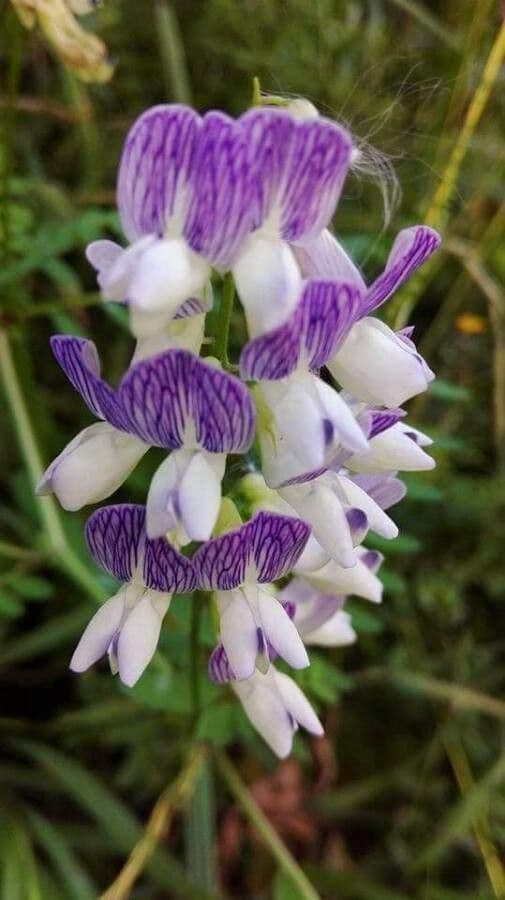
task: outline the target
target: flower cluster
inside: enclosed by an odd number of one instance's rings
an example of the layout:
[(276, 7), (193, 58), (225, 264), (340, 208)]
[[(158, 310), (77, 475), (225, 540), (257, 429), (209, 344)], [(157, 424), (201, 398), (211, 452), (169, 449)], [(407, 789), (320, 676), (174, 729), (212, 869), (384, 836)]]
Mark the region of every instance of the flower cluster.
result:
[[(123, 584), (118, 593), (102, 606), (83, 633), (70, 666), (82, 672), (105, 654), (125, 685), (134, 685), (155, 652), (162, 621), (174, 592), (210, 591), (220, 620), (217, 644), (209, 659), (209, 675), (216, 683), (229, 682), (256, 728), (279, 756), (287, 755), (299, 724), (315, 735), (323, 733), (318, 717), (294, 680), (274, 665), (279, 657), (296, 670), (309, 665), (306, 645), (335, 646), (352, 643), (356, 636), (344, 602), (351, 593), (373, 602), (381, 601), (380, 554), (362, 546), (368, 531), (393, 539), (398, 530), (386, 511), (406, 492), (395, 473), (433, 468), (426, 436), (405, 423), (402, 403), (425, 389), (434, 376), (412, 343), (412, 328), (395, 332), (372, 314), (438, 248), (439, 236), (426, 226), (407, 228), (397, 236), (382, 274), (369, 285), (328, 229), (355, 151), (348, 131), (307, 108), (254, 108), (234, 121), (218, 111), (200, 116), (184, 106), (166, 105), (147, 110), (134, 124), (125, 142), (118, 175), (118, 208), (128, 247), (103, 239), (87, 249), (105, 301), (127, 304), (136, 347), (130, 366), (115, 389), (101, 377), (97, 348), (88, 340), (59, 335), (52, 338), (54, 357), (97, 421), (83, 430), (48, 467), (38, 491), (55, 494), (65, 509), (76, 510), (110, 497), (152, 446), (168, 452), (152, 479), (144, 507), (128, 504), (100, 507), (86, 522), (87, 544), (96, 561)], [(249, 337), (235, 366), (228, 363), (226, 344), (231, 283), (240, 300)], [(240, 473), (223, 500), (222, 485), (230, 453), (246, 456)], [(220, 305), (212, 313), (213, 333), (206, 335), (212, 283), (223, 277)], [(237, 498), (249, 517), (243, 523), (232, 500)]]

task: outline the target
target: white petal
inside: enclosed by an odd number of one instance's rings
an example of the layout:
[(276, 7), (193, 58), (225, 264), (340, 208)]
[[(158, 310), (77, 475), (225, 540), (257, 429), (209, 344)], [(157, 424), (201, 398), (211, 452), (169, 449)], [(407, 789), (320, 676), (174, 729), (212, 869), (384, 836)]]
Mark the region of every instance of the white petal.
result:
[(324, 733), (323, 727), (311, 705), (301, 690), (290, 677), (275, 670), (274, 674), (275, 680), (287, 710), (299, 724), (311, 733), (321, 737)]
[(163, 312), (174, 314), (182, 303), (189, 297), (203, 290), (210, 273), (209, 265), (188, 247), (183, 239), (167, 239), (157, 241), (145, 251), (137, 261), (129, 290), (128, 300), (140, 311), (152, 313)]
[(280, 491), (282, 495), (290, 502), (302, 518), (311, 524), (314, 538), (327, 554), (343, 566), (347, 567), (355, 565), (356, 559), (351, 533), (342, 504), (330, 487), (316, 482), (301, 496), (301, 491), (289, 488)]
[(370, 529), (379, 535), (387, 539), (395, 539), (398, 535), (398, 529), (395, 523), (365, 491), (348, 478), (344, 476), (339, 476), (339, 482), (350, 505), (358, 508), (364, 511), (367, 517)]
[(70, 669), (75, 672), (82, 672), (86, 670), (106, 653), (111, 642), (120, 625), (125, 606), (125, 587), (121, 587), (118, 593), (105, 602), (95, 614), (88, 624), (74, 652), (70, 662)]
[(346, 646), (355, 642), (357, 638), (350, 616), (344, 610), (340, 610), (320, 626), (312, 631), (304, 635), (305, 642), (310, 645), (330, 647), (335, 646)]
[(254, 671), (258, 646), (257, 635), (257, 626), (247, 601), (241, 590), (225, 592), (217, 592), (217, 600), (220, 613), (220, 634), (223, 645), (227, 654), (229, 663), (234, 674), (237, 679), (248, 679)]
[(355, 472), (374, 473), (397, 471), (416, 471), (429, 470), (435, 468), (435, 462), (404, 430), (404, 426), (398, 423), (370, 440), (368, 451), (352, 457), (345, 463), (348, 468)]
[[(157, 592), (146, 590), (143, 595), (130, 612), (121, 628), (117, 646), (117, 656), (120, 680), (126, 685), (132, 687), (140, 678), (155, 652), (159, 638), (163, 615), (158, 604), (154, 602)], [(168, 609), (169, 595), (161, 595), (163, 599), (162, 609)]]
[(146, 502), (146, 530), (149, 538), (157, 538), (174, 529), (177, 524), (177, 516), (176, 511), (177, 503), (176, 496), (180, 479), (192, 456), (191, 452), (179, 450), (171, 453), (161, 464), (156, 471), (151, 481)]
[(336, 443), (340, 442), (344, 447), (356, 453), (360, 453), (368, 449), (368, 442), (352, 411), (340, 394), (333, 388), (320, 379), (315, 379), (318, 396), (326, 417), (331, 423), (335, 431)]
[(279, 601), (271, 595), (260, 589), (258, 589), (258, 603), (259, 613), (264, 631), (267, 638), (280, 656), (291, 666), (296, 669), (306, 668), (309, 664), (309, 659), (302, 640), (294, 624)]
[(304, 550), (296, 564), (296, 571), (302, 573), (305, 571), (311, 572), (319, 569), (328, 562), (330, 555), (327, 551), (323, 549), (312, 534), (311, 534)]
[(145, 251), (156, 243), (158, 239), (153, 235), (146, 235), (124, 250), (113, 259), (109, 256), (108, 264), (104, 269), (99, 271), (98, 282), (102, 290), (103, 297), (106, 301), (119, 302), (128, 300), (130, 285), (137, 266)]
[(179, 486), (179, 504), (183, 526), (188, 536), (194, 541), (205, 541), (209, 539), (217, 519), (221, 500), (221, 481), (224, 474), (226, 454), (211, 454), (203, 452), (196, 452), (185, 471)]
[(74, 439), (50, 465), (38, 487), (38, 494), (54, 493), (65, 510), (74, 511), (86, 505), (97, 503), (110, 496), (121, 485), (149, 448), (137, 438), (119, 431), (107, 423), (100, 422), (86, 428)]
[(91, 265), (99, 272), (105, 274), (119, 258), (123, 252), (123, 248), (115, 242), (108, 240), (98, 240), (89, 244), (86, 248), (86, 256)]
[(328, 230), (324, 230), (315, 240), (295, 249), (295, 253), (304, 277), (312, 277), (343, 282), (355, 286), (364, 295), (366, 291), (366, 285), (359, 271), (342, 246)]
[(358, 399), (373, 405), (384, 405), (391, 408), (401, 406), (405, 401), (426, 389), (429, 382), (434, 376), (428, 368), (424, 367), (418, 354), (403, 341), (384, 323), (378, 319), (367, 317), (354, 325), (345, 341), (328, 365), (331, 372), (344, 389)]
[(294, 729), (285, 707), (273, 676), (273, 666), (266, 675), (257, 672), (249, 679), (245, 681), (232, 683), (232, 688), (242, 702), (245, 711), (252, 724), (277, 756), (281, 758), (287, 757), (291, 751)]
[(285, 242), (258, 235), (251, 235), (245, 243), (232, 270), (239, 296), (244, 307), (250, 336), (254, 337), (276, 327), (286, 320), (295, 307), (299, 298), (302, 280), (299, 269), (292, 251)]
[[(339, 565), (332, 559), (319, 569), (311, 572), (304, 570), (303, 577), (321, 591), (331, 595), (356, 595), (375, 603), (380, 603), (382, 598), (382, 584), (379, 578), (359, 559), (352, 568), (345, 568)], [(295, 572), (299, 571), (295, 565)]]

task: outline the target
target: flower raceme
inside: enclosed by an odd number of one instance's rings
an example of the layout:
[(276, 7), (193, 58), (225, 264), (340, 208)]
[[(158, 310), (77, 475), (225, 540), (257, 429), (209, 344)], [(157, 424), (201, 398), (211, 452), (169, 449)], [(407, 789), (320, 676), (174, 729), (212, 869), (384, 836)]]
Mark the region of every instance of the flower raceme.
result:
[[(63, 507), (72, 511), (112, 496), (151, 447), (167, 452), (153, 477), (143, 506), (124, 504), (102, 507), (89, 517), (85, 532), (91, 556), (123, 585), (93, 616), (72, 657), (71, 668), (81, 673), (107, 653), (113, 670), (127, 686), (136, 683), (155, 651), (163, 619), (174, 594), (199, 590), (198, 603), (208, 591), (214, 599), (218, 622), (217, 644), (209, 659), (209, 675), (215, 683), (229, 682), (253, 725), (279, 756), (287, 755), (299, 725), (315, 736), (323, 732), (315, 711), (294, 680), (275, 666), (278, 659), (295, 670), (310, 665), (306, 646), (346, 646), (358, 637), (344, 603), (349, 595), (381, 602), (380, 554), (362, 545), (369, 531), (393, 540), (399, 530), (387, 512), (406, 492), (396, 472), (429, 469), (435, 464), (425, 450), (431, 439), (405, 422), (402, 404), (426, 388), (434, 375), (415, 348), (410, 327), (395, 333), (374, 313), (439, 246), (438, 234), (423, 225), (405, 229), (397, 236), (383, 272), (369, 286), (329, 228), (354, 155), (352, 138), (346, 130), (305, 105), (254, 108), (235, 120), (216, 110), (202, 116), (182, 105), (159, 105), (141, 115), (127, 135), (119, 166), (116, 200), (127, 246), (100, 239), (86, 248), (105, 302), (126, 303), (135, 347), (129, 367), (115, 389), (101, 375), (98, 353), (92, 341), (56, 334), (51, 342), (56, 361), (97, 421), (78, 434), (48, 467), (37, 490), (55, 494)], [(240, 300), (248, 337), (235, 367), (228, 364), (227, 341), (230, 313), (224, 294), (209, 320), (214, 285), (226, 274)], [(242, 455), (244, 465), (228, 464), (228, 455)], [(233, 501), (240, 501), (243, 522)]]

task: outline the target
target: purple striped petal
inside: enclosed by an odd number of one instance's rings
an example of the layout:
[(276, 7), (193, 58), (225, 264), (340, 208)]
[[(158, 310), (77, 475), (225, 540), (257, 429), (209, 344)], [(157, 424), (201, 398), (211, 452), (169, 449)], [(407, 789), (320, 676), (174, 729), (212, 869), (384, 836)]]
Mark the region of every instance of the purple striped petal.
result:
[(90, 411), (100, 419), (104, 419), (120, 430), (129, 431), (127, 418), (124, 414), (118, 401), (116, 393), (100, 376), (100, 364), (97, 351), (93, 342), (69, 335), (53, 335), (50, 341), (52, 351), (58, 363), (75, 389), (80, 394)]
[(192, 561), (195, 569), (198, 587), (207, 590), (230, 590), (244, 583), (247, 569), (252, 559), (252, 547), (250, 527), (250, 522), (204, 543), (193, 556)]
[(274, 380), (286, 377), (301, 363), (313, 369), (319, 369), (332, 356), (351, 328), (360, 311), (361, 294), (350, 285), (330, 281), (310, 280), (305, 284), (300, 301), (294, 312), (284, 324), (250, 341), (242, 352), (240, 360), (241, 374), (243, 378), (259, 380)]
[(146, 539), (143, 566), (143, 579), (146, 586), (161, 592), (178, 593), (188, 592), (194, 589), (196, 580), (194, 568), (191, 560), (185, 557), (173, 548), (164, 537), (153, 540)]
[(180, 306), (173, 319), (182, 319), (205, 313), (211, 308), (211, 303), (206, 299), (195, 297), (190, 297)]
[(404, 281), (437, 250), (441, 242), (440, 236), (432, 229), (426, 226), (415, 226), (402, 230), (398, 235), (393, 246), (384, 271), (370, 286), (363, 302), (362, 317), (367, 315), (387, 300), (393, 292), (397, 290)]
[(153, 445), (174, 449), (183, 446), (187, 425), (194, 424), (197, 445), (211, 452), (243, 452), (249, 447), (253, 436), (255, 415), (252, 400), (246, 387), (236, 378), (207, 363), (186, 350), (170, 350), (140, 362), (127, 372), (120, 385), (118, 394), (122, 407), (129, 419), (135, 434)]
[(191, 196), (191, 181), (194, 168), (198, 135), (201, 128), (201, 119), (192, 109), (178, 105), (159, 105), (148, 110), (138, 118), (128, 133), (124, 146), (119, 168), (117, 190), (117, 199), (122, 228), (129, 241), (134, 241), (143, 235), (152, 234), (163, 235), (169, 222), (175, 218), (182, 227), (185, 208)]
[(296, 518), (265, 512), (259, 512), (250, 523), (254, 562), (256, 570), (258, 583), (267, 583), (274, 581), (286, 574), (292, 569), (304, 549), (310, 535), (310, 526), (303, 521)]
[(106, 571), (121, 581), (126, 582), (131, 579), (139, 563), (144, 544), (145, 509), (142, 505), (128, 504), (117, 504), (103, 507), (97, 510), (88, 518), (85, 528), (85, 535), (89, 551), (97, 563)]
[(229, 268), (238, 247), (252, 227), (252, 218), (248, 200), (249, 165), (247, 159), (247, 146), (237, 122), (219, 112), (210, 112), (204, 117), (195, 155), (194, 191), (183, 234), (191, 248), (222, 270)]
[(228, 657), (222, 644), (218, 644), (214, 649), (211, 654), (208, 661), (208, 672), (210, 680), (219, 684), (228, 683), (236, 679), (229, 663)]
[(230, 590), (244, 583), (249, 565), (254, 564), (256, 581), (263, 583), (267, 583), (281, 577), (291, 569), (303, 551), (310, 533), (310, 527), (301, 520), (273, 513), (262, 512), (237, 529), (226, 533), (203, 544), (193, 557), (198, 586), (203, 589), (210, 590), (215, 589)]
[(285, 240), (295, 243), (313, 238), (329, 223), (335, 210), (350, 163), (352, 144), (350, 136), (344, 129), (329, 120), (314, 119), (309, 121), (298, 122), (293, 132), (288, 160), (280, 195), (281, 223), (281, 235)]
[(396, 409), (378, 410), (370, 410), (366, 412), (370, 419), (370, 432), (367, 436), (369, 440), (390, 428), (407, 414), (401, 407)]

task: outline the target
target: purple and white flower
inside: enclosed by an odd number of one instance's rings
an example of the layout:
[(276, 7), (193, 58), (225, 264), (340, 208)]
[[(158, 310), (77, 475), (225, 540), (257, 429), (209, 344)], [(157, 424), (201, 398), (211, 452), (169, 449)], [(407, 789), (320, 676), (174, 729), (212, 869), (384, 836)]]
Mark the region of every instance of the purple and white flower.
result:
[[(233, 268), (239, 293), (251, 321), (262, 318), (266, 312), (289, 305), (291, 291), (297, 291), (300, 279), (297, 264), (287, 242), (297, 244), (315, 238), (331, 219), (350, 162), (351, 142), (349, 135), (337, 124), (321, 119), (300, 122), (283, 109), (255, 109), (234, 120), (215, 110), (202, 116), (181, 105), (159, 105), (147, 111), (134, 123), (125, 141), (118, 176), (117, 197), (122, 228), (131, 245), (125, 250), (110, 241), (93, 243), (87, 253), (96, 269), (104, 300), (126, 301), (137, 313), (151, 319), (153, 331), (159, 326), (159, 313), (169, 320), (189, 297), (201, 297), (213, 267), (221, 272)], [(281, 321), (276, 310), (272, 324)]]
[(199, 589), (215, 591), (220, 618), (220, 637), (234, 678), (240, 680), (250, 678), (256, 668), (267, 669), (270, 661), (269, 646), (295, 668), (304, 668), (309, 662), (303, 643), (287, 612), (267, 586), (291, 571), (306, 545), (310, 531), (308, 525), (301, 520), (273, 513), (261, 512), (243, 525), (205, 543), (197, 551), (192, 559)]
[(424, 391), (434, 376), (422, 357), (417, 352), (411, 337), (411, 330), (395, 332), (378, 319), (370, 317), (371, 313), (386, 301), (440, 246), (440, 236), (427, 226), (417, 226), (401, 231), (395, 240), (384, 271), (368, 288), (359, 271), (338, 242), (327, 230), (314, 241), (297, 250), (297, 258), (304, 276), (344, 281), (353, 286), (360, 296), (359, 312), (347, 336), (327, 363), (328, 367), (343, 389), (356, 398), (369, 404), (397, 407), (416, 394)]
[(72, 656), (70, 667), (74, 672), (83, 672), (107, 653), (113, 674), (119, 673), (120, 680), (128, 686), (134, 686), (155, 653), (163, 618), (168, 608), (173, 593), (191, 591), (195, 585), (195, 574), (191, 561), (185, 558), (164, 539), (148, 540), (145, 529), (145, 508), (131, 503), (101, 508), (91, 515), (86, 524), (86, 538), (89, 550), (96, 562), (107, 572), (123, 583), (119, 591), (102, 605), (87, 626)]
[(152, 482), (147, 505), (147, 531), (151, 538), (180, 526), (189, 539), (202, 540), (210, 535), (219, 511), (221, 481), (227, 452), (242, 452), (250, 446), (254, 430), (254, 407), (246, 387), (236, 378), (184, 350), (169, 350), (140, 362), (128, 369), (116, 391), (101, 378), (98, 355), (92, 342), (70, 336), (54, 336), (51, 342), (54, 355), (67, 376), (88, 407), (102, 422), (87, 428), (76, 437), (49, 466), (38, 488), (39, 493), (54, 492), (64, 508), (74, 510), (106, 498), (120, 486), (142, 456), (152, 446), (170, 449), (172, 453), (159, 469)]

